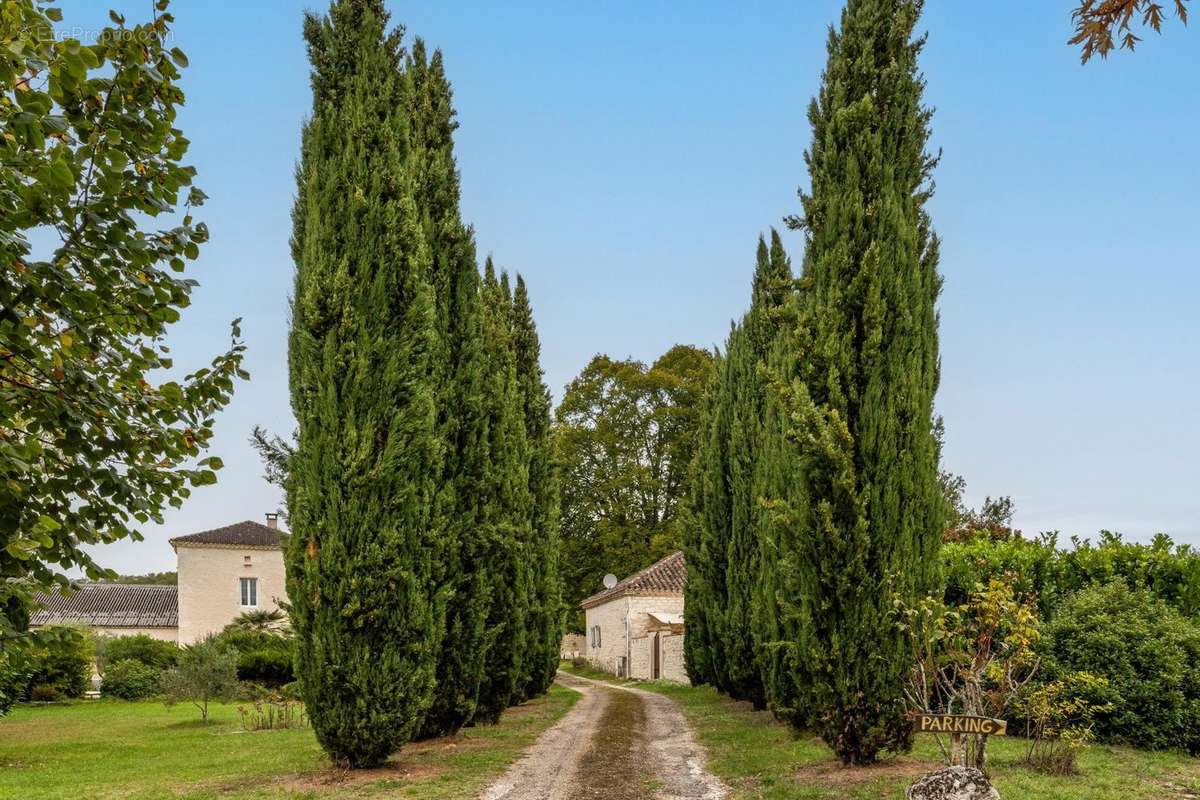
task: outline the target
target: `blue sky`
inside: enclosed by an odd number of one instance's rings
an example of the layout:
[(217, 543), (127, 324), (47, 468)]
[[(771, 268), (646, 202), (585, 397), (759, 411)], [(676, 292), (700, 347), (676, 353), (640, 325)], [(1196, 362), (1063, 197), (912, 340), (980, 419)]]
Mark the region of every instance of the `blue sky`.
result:
[[(944, 150), (931, 211), (942, 240), (942, 382), (937, 404), (947, 423), (946, 466), (966, 476), (973, 503), (987, 494), (1012, 494), (1022, 530), (1090, 534), (1107, 527), (1141, 540), (1160, 530), (1200, 545), (1200, 430), (1195, 411), (1200, 385), (1200, 201), (1200, 154), (1194, 144), (1200, 113), (1200, 31), (1171, 22), (1164, 36), (1149, 35), (1141, 49), (1082, 66), (1069, 45), (1071, 0), (976, 4), (930, 0), (922, 25), (930, 36), (922, 62), (934, 115), (934, 145)], [(595, 352), (652, 360), (676, 342), (717, 345), (747, 304), (756, 236), (797, 209), (796, 188), (808, 182), (801, 156), (809, 138), (805, 107), (818, 86), (828, 25), (836, 20), (841, 3), (640, 2), (392, 3), (393, 19), (444, 52), (461, 124), (457, 139), (465, 217), (475, 225), (479, 250), (529, 281), (548, 382), (556, 395)], [(101, 558), (124, 573), (172, 568), (169, 537), (248, 518), (257, 519), (280, 503), (245, 439), (256, 422), (286, 434), (293, 426), (287, 399), (286, 328), (292, 269), (287, 246), (299, 130), (310, 101), (299, 4), (177, 0), (175, 41), (190, 57), (180, 124), (190, 139), (212, 237), (192, 274), (202, 285), (170, 339), (179, 365), (195, 369), (227, 344), (228, 322), (241, 315), (252, 376), (220, 419), (214, 452), (227, 462), (218, 485), (201, 490), (143, 542), (110, 545)], [(68, 0), (62, 27), (98, 28), (108, 4)], [(115, 3), (131, 19), (143, 18), (148, 1)], [(784, 240), (798, 265), (803, 240), (789, 231)]]

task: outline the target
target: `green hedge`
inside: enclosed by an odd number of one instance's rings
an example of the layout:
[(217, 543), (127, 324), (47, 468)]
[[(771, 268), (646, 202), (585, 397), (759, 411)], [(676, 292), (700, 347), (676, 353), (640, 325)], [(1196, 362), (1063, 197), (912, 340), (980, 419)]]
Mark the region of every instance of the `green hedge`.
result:
[(96, 641), (96, 657), (106, 675), (107, 665), (126, 660), (132, 660), (158, 670), (166, 669), (176, 664), (180, 651), (176, 643), (154, 639), (144, 633), (130, 636), (112, 637), (99, 637)]
[(239, 654), (237, 666), (237, 675), (239, 680), (257, 683), (270, 688), (279, 688), (294, 681), (292, 653), (288, 651), (272, 650), (257, 650)]
[(1109, 680), (1109, 695), (1101, 699), (1114, 703), (1114, 710), (1096, 720), (1096, 733), (1102, 740), (1155, 749), (1183, 749), (1194, 755), (1200, 754), (1200, 627), (1149, 590), (1131, 590), (1122, 582), (1082, 589), (1063, 604), (1045, 631), (1044, 678), (1050, 680), (1080, 669)]
[(295, 650), (295, 639), (290, 634), (273, 631), (259, 631), (240, 629), (231, 626), (216, 637), (221, 643), (233, 647), (239, 654), (237, 670), (239, 680), (252, 682), (271, 688), (277, 688), (294, 680), (293, 665)]
[(141, 699), (155, 695), (158, 691), (160, 669), (134, 659), (123, 659), (110, 663), (106, 668), (101, 688), (102, 695), (130, 700)]
[(1084, 588), (1118, 581), (1133, 589), (1145, 589), (1190, 619), (1200, 620), (1200, 552), (1186, 545), (1176, 546), (1169, 537), (1160, 534), (1149, 544), (1126, 543), (1117, 534), (1102, 532), (1098, 543), (1072, 538), (1073, 549), (1060, 549), (1055, 535), (1044, 535), (1037, 540), (1017, 539), (998, 541), (984, 539), (944, 545), (941, 552), (948, 602), (964, 603), (975, 585), (1011, 572), (1015, 577), (1015, 588), (1022, 593), (1037, 593), (1040, 616), (1049, 621), (1068, 597)]

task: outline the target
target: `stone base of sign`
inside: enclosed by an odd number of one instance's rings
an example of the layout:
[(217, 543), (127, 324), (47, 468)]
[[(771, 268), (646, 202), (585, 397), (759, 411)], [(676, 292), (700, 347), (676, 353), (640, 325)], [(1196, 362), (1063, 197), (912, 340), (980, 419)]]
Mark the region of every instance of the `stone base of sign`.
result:
[(999, 800), (999, 794), (979, 769), (960, 766), (953, 766), (937, 771), (928, 773), (907, 789), (906, 797), (910, 800)]

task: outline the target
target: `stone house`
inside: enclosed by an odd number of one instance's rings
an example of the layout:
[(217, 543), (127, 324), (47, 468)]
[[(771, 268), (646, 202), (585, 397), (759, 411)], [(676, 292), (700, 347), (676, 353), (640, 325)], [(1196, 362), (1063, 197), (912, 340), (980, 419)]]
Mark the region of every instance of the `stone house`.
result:
[(177, 586), (161, 586), (80, 582), (73, 593), (65, 597), (57, 592), (35, 596), (36, 609), (29, 623), (33, 628), (54, 624), (72, 623), (87, 626), (100, 635), (123, 636), (143, 633), (159, 639), (187, 645), (221, 630), (242, 612), (253, 610), (275, 610), (286, 597), (282, 548), (286, 534), (278, 529), (278, 514), (268, 514), (266, 524), (249, 521), (170, 539), (177, 558)]
[(677, 552), (587, 598), (580, 604), (585, 612), (586, 659), (595, 668), (623, 677), (642, 679), (661, 679), (688, 683), (683, 654), (684, 630), (684, 588), (686, 581), (686, 570), (682, 552)]

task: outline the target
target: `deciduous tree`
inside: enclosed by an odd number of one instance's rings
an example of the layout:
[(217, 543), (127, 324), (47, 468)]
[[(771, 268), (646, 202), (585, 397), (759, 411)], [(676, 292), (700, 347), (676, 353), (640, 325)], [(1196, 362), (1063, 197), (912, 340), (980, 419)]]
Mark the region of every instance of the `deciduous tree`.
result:
[(183, 274), (209, 236), (206, 226), (192, 215), (206, 195), (192, 184), (196, 170), (184, 163), (189, 143), (175, 121), (185, 97), (179, 82), (188, 58), (170, 43), (172, 18), (161, 0), (151, 21), (130, 25), (117, 13), (91, 44), (57, 34), (62, 10), (28, 0), (11, 0), (0, 15), (0, 313), (0, 610), (0, 648), (25, 621), (22, 609), (34, 589), (70, 588), (61, 572), (77, 568), (93, 579), (110, 576), (84, 547), (139, 537), (138, 525), (162, 521), (162, 508), (181, 505), (193, 487), (215, 482), (221, 459), (206, 455), (215, 414), (227, 404), (241, 370), (243, 348), (235, 321), (232, 346), (209, 365), (180, 379), (163, 379), (154, 373), (175, 368), (164, 338), (187, 304), (196, 282)]
[[(1138, 23), (1160, 34), (1165, 12), (1164, 5), (1154, 0), (1082, 0), (1072, 13), (1076, 31), (1068, 43), (1080, 47), (1082, 63), (1087, 63), (1095, 54), (1105, 59), (1115, 46), (1133, 51), (1142, 39), (1134, 33), (1134, 26)], [(1174, 12), (1181, 22), (1186, 25), (1188, 18), (1187, 0), (1172, 0)]]
[[(702, 398), (712, 367), (711, 353), (679, 344), (649, 367), (640, 362), (597, 355), (568, 386), (556, 414), (557, 451), (562, 465), (561, 533), (564, 598), (572, 610), (585, 597), (601, 589), (601, 578), (608, 572), (625, 576), (680, 548), (679, 510), (687, 485), (687, 475), (694, 452)], [(574, 627), (582, 628), (577, 614)]]

